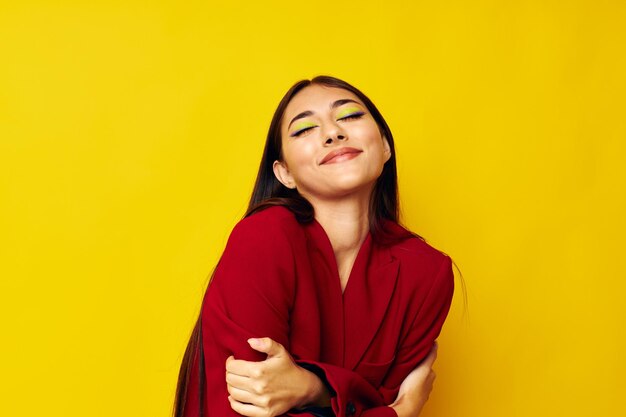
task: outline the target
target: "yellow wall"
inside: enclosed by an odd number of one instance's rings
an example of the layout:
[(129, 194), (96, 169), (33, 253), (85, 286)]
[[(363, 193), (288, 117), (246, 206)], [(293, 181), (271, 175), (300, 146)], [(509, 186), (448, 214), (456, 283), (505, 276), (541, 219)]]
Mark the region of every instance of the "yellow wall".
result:
[(99, 1), (3, 1), (0, 7), (0, 368), (0, 414), (8, 416), (168, 416), (178, 368), (206, 281), (231, 229), (245, 210), (271, 114), (284, 91), (296, 80), (326, 73), (347, 79), (369, 95), (385, 115), (396, 137), (405, 223), (453, 257), (463, 273), (468, 291), (468, 309), (465, 313), (460, 285), (440, 343), (436, 388), (423, 416), (475, 417), (626, 415), (622, 394), (625, 369), (624, 249), (626, 106), (626, 3), (619, 1), (486, 1), (234, 2)]

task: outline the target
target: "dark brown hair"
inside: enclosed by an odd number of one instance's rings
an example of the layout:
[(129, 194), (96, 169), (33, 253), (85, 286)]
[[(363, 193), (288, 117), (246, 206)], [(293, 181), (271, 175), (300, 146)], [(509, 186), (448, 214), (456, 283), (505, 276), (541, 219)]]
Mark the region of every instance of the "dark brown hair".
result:
[[(273, 205), (284, 205), (291, 209), (300, 222), (310, 222), (314, 216), (314, 210), (310, 203), (295, 190), (285, 187), (274, 175), (272, 166), (275, 160), (282, 160), (282, 147), (281, 126), (285, 109), (295, 95), (307, 86), (314, 85), (344, 89), (351, 92), (361, 100), (375, 120), (381, 133), (388, 141), (391, 152), (391, 157), (385, 164), (383, 170), (376, 183), (370, 197), (369, 212), (369, 229), (374, 240), (380, 243), (387, 241), (391, 237), (386, 234), (383, 225), (384, 219), (399, 222), (399, 208), (396, 161), (393, 137), (390, 129), (382, 115), (370, 99), (357, 88), (342, 80), (328, 76), (318, 76), (310, 80), (302, 80), (293, 85), (287, 92), (280, 102), (275, 112), (270, 125), (260, 166), (254, 188), (245, 217)], [(417, 236), (411, 233), (410, 236)]]
[[(410, 237), (421, 237), (407, 230), (405, 235), (400, 236), (388, 234), (383, 226), (386, 219), (399, 223), (399, 205), (396, 162), (393, 137), (390, 129), (380, 112), (369, 98), (355, 87), (342, 80), (329, 76), (317, 76), (310, 80), (302, 80), (294, 84), (283, 97), (274, 113), (268, 132), (262, 157), (253, 191), (244, 218), (266, 208), (277, 205), (284, 206), (291, 210), (299, 222), (304, 223), (312, 221), (314, 217), (314, 209), (308, 200), (299, 194), (297, 190), (286, 187), (274, 177), (273, 164), (275, 160), (282, 160), (282, 145), (281, 126), (285, 109), (296, 94), (309, 85), (318, 85), (343, 89), (351, 92), (361, 100), (376, 122), (381, 133), (389, 143), (391, 154), (373, 188), (369, 205), (369, 229), (374, 241), (380, 244), (387, 244), (398, 239)], [(200, 314), (191, 336), (181, 364), (174, 405), (174, 417), (183, 417), (186, 398), (195, 358), (198, 364), (200, 417), (203, 415), (204, 391), (204, 371), (202, 341), (201, 309)]]

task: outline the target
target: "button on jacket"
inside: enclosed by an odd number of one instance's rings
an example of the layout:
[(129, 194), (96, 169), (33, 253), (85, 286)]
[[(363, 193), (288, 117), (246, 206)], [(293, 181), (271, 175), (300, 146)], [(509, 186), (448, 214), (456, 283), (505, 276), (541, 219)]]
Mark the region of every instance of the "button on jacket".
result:
[[(205, 377), (205, 415), (209, 417), (234, 417), (239, 415), (230, 408), (225, 379), (225, 362), (228, 356), (251, 361), (263, 361), (267, 356), (251, 349), (247, 342), (248, 337), (270, 337), (284, 346), (298, 363), (307, 369), (316, 368), (332, 394), (331, 407), (335, 416), (396, 417), (395, 411), (387, 405), (396, 399), (401, 382), (427, 355), (441, 330), (452, 300), (454, 281), (450, 258), (418, 238), (409, 238), (390, 245), (378, 245), (368, 233), (359, 250), (343, 294), (333, 249), (325, 231), (317, 220), (302, 225), (287, 208), (277, 205), (242, 219), (234, 228), (206, 292), (201, 313)], [(187, 395), (185, 417), (199, 416), (197, 375), (199, 362), (197, 357)], [(405, 230), (395, 222), (386, 221), (385, 230), (401, 236)], [(287, 415), (304, 416), (313, 414), (293, 411)]]

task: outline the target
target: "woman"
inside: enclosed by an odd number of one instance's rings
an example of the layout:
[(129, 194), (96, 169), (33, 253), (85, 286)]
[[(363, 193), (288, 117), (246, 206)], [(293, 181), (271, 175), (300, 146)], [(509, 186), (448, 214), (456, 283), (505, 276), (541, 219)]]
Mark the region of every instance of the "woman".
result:
[(199, 319), (186, 352), (179, 378), (175, 408), (175, 416), (244, 416), (307, 415), (417, 417), (432, 387), (436, 340), (448, 312), (453, 294), (453, 276), (450, 258), (398, 224), (397, 176), (393, 140), (389, 127), (372, 102), (360, 90), (334, 77), (321, 76), (296, 83), (284, 96), (272, 119), (257, 179), (247, 213), (234, 228), (207, 289)]

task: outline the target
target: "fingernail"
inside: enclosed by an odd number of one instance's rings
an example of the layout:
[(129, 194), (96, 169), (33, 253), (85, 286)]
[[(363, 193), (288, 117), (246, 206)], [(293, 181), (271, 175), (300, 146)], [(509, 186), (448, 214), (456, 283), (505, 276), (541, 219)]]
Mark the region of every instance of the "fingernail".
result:
[(248, 338), (248, 343), (253, 347), (258, 347), (260, 343), (259, 339), (254, 338), (250, 338), (249, 340)]

